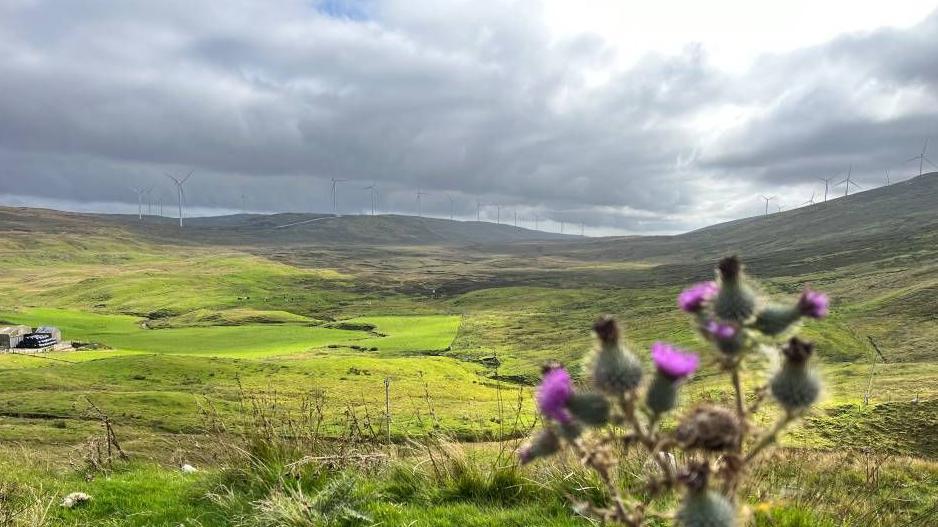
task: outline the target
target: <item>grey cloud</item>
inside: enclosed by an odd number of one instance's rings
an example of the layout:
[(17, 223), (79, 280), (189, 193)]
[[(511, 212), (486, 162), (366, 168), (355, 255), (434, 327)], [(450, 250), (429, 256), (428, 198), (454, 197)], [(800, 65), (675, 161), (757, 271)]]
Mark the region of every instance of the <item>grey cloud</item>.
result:
[[(532, 215), (621, 230), (676, 231), (724, 218), (728, 200), (739, 199), (754, 186), (796, 184), (852, 158), (870, 164), (888, 159), (901, 142), (925, 131), (932, 116), (876, 122), (851, 117), (853, 78), (840, 86), (823, 72), (832, 63), (845, 72), (858, 65), (895, 85), (934, 82), (927, 73), (913, 74), (934, 61), (936, 40), (893, 30), (842, 39), (785, 56), (768, 57), (749, 74), (734, 78), (709, 66), (704, 47), (691, 44), (677, 56), (649, 55), (599, 88), (587, 85), (585, 70), (610, 67), (613, 52), (603, 40), (589, 34), (556, 40), (541, 23), (537, 3), (466, 3), (445, 7), (438, 2), (373, 2), (351, 12), (339, 2), (320, 3), (318, 11), (307, 2), (240, 2), (238, 10), (203, 1), (142, 2), (97, 0), (79, 3), (38, 1), (0, 9), (0, 172), (0, 193), (102, 202), (128, 200), (127, 185), (150, 182), (164, 186), (163, 171), (196, 170), (191, 196), (195, 206), (240, 209), (242, 193), (250, 198), (252, 210), (330, 210), (329, 177), (348, 178), (341, 200), (346, 211), (367, 211), (371, 200), (360, 188), (375, 181), (382, 188), (382, 209), (413, 212), (416, 188), (431, 192), (426, 210), (447, 217), (453, 196), (460, 216), (474, 217), (476, 199), (518, 208)], [(774, 110), (706, 146), (688, 124), (699, 113), (723, 104), (770, 105)], [(903, 66), (904, 49), (919, 55)]]

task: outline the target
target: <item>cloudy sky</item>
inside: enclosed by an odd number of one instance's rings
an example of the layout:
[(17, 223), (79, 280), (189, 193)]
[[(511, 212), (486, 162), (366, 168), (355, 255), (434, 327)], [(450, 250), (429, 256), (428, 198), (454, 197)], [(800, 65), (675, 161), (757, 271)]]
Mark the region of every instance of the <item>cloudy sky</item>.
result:
[[(924, 0), (857, 1), (707, 2), (365, 0), (159, 0), (0, 0), (0, 205), (47, 206), (74, 210), (135, 211), (134, 187), (153, 187), (153, 197), (168, 204), (175, 199), (166, 174), (194, 173), (187, 187), (192, 212), (269, 211), (331, 211), (330, 178), (339, 178), (339, 213), (370, 211), (369, 184), (378, 186), (378, 211), (416, 213), (416, 190), (424, 190), (423, 211), (442, 217), (476, 218), (477, 202), (501, 205), (502, 220), (543, 218), (540, 227), (557, 228), (554, 222), (585, 223), (589, 233), (675, 232), (763, 212), (760, 194), (777, 195), (786, 209), (824, 192), (818, 177), (842, 177), (849, 167), (864, 188), (882, 185), (887, 167), (896, 181), (918, 174), (918, 164), (902, 162), (920, 152), (924, 138), (931, 137), (938, 155), (938, 5)], [(482, 217), (495, 219), (496, 206), (482, 206)]]

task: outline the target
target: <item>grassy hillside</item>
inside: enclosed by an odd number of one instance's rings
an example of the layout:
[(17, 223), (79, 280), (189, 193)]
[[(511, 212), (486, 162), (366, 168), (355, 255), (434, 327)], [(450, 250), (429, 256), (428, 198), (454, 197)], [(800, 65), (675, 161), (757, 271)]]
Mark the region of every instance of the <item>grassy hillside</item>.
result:
[[(686, 283), (711, 277), (716, 256), (738, 251), (771, 296), (790, 301), (808, 284), (832, 294), (832, 316), (806, 326), (803, 333), (818, 343), (819, 366), (827, 387), (823, 404), (785, 440), (787, 446), (817, 453), (832, 449), (885, 457), (889, 481), (870, 484), (870, 501), (886, 515), (881, 523), (865, 523), (861, 514), (848, 524), (887, 525), (920, 517), (931, 506), (922, 498), (938, 488), (935, 400), (938, 388), (938, 246), (936, 175), (799, 210), (726, 224), (675, 237), (532, 241), (507, 245), (500, 242), (530, 235), (505, 226), (395, 217), (342, 217), (275, 230), (277, 225), (311, 219), (304, 216), (241, 216), (193, 221), (180, 244), (178, 229), (169, 224), (138, 223), (133, 219), (18, 209), (0, 209), (0, 321), (57, 325), (83, 350), (35, 356), (0, 354), (0, 448), (25, 449), (33, 460), (16, 464), (16, 476), (56, 489), (82, 486), (79, 471), (55, 482), (45, 464), (70, 464), (101, 426), (89, 412), (89, 400), (108, 413), (136, 463), (84, 487), (105, 498), (73, 516), (56, 510), (57, 521), (91, 525), (115, 511), (140, 510), (140, 524), (224, 525), (237, 513), (204, 498), (229, 481), (224, 456), (232, 430), (220, 435), (216, 424), (250, 417), (259, 405), (291, 418), (320, 411), (323, 437), (383, 440), (389, 403), (393, 440), (452, 437), (481, 440), (521, 436), (534, 422), (531, 387), (543, 362), (560, 359), (574, 370), (592, 343), (588, 327), (599, 313), (613, 313), (622, 320), (629, 345), (647, 362), (649, 343), (662, 339), (703, 351), (689, 323), (675, 307), (675, 296)], [(531, 486), (539, 477), (560, 486), (558, 473), (520, 472), (501, 479), (505, 444), (477, 447), (496, 460), (465, 472), (471, 480), (424, 479), (428, 453), (403, 452), (400, 462), (416, 479), (407, 480), (390, 465), (372, 473), (355, 468), (360, 488), (382, 493), (365, 508), (380, 521), (463, 525), (524, 524), (534, 517), (546, 525), (579, 525), (558, 498), (561, 488)], [(766, 467), (759, 481), (805, 481), (791, 501), (769, 505), (758, 525), (835, 525), (851, 507), (848, 490), (865, 471), (859, 458), (820, 458), (817, 463), (837, 472), (837, 485), (824, 487), (824, 470), (799, 469), (792, 459)], [(716, 364), (707, 358), (700, 373), (688, 386), (688, 402), (731, 398)], [(191, 458), (213, 469), (188, 479), (157, 467), (177, 464)], [(162, 517), (111, 483), (155, 495)], [(868, 337), (877, 341), (888, 360), (870, 375), (874, 355)], [(232, 490), (242, 505), (262, 499), (256, 488)], [(442, 490), (413, 499), (403, 497), (408, 485)], [(830, 492), (812, 506), (822, 512), (805, 516), (804, 505), (825, 488)], [(772, 365), (757, 357), (746, 367), (761, 373)], [(905, 485), (900, 496), (882, 490), (896, 481)], [(309, 481), (310, 492), (329, 479), (319, 474)], [(768, 424), (774, 417), (770, 408), (759, 419)], [(757, 488), (750, 497), (754, 506), (762, 502)]]

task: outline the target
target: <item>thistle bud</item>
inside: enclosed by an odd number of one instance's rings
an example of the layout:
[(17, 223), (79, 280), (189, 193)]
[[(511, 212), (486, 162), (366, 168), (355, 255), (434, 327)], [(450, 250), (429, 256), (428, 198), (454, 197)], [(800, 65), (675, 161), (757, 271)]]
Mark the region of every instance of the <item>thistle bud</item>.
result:
[(566, 408), (566, 404), (573, 393), (572, 381), (568, 373), (559, 364), (550, 364), (544, 368), (544, 375), (536, 393), (536, 399), (538, 408), (544, 416), (557, 422), (562, 423), (570, 422), (571, 418), (569, 412)]
[(684, 484), (687, 489), (684, 499), (676, 515), (677, 524), (683, 527), (732, 527), (737, 525), (737, 515), (735, 509), (728, 499), (718, 493), (708, 490), (709, 466), (706, 462), (692, 463), (689, 468), (678, 476), (679, 481)]
[(609, 421), (610, 406), (609, 402), (602, 394), (588, 393), (576, 393), (571, 396), (567, 402), (567, 408), (576, 420), (588, 426), (603, 426)]
[(697, 313), (701, 311), (706, 303), (712, 299), (717, 294), (718, 290), (716, 282), (709, 281), (695, 284), (681, 292), (678, 297), (677, 302), (680, 309), (689, 313)]
[(697, 355), (685, 352), (662, 342), (655, 342), (651, 348), (651, 355), (656, 367), (656, 374), (646, 393), (646, 405), (654, 414), (662, 414), (671, 410), (676, 406), (679, 384), (697, 369), (699, 362)]
[(814, 350), (814, 344), (793, 337), (782, 350), (785, 359), (781, 368), (773, 377), (770, 382), (771, 393), (781, 406), (791, 413), (802, 410), (812, 405), (817, 399), (820, 393), (820, 382), (816, 375), (807, 368), (807, 363)]
[(721, 323), (711, 320), (702, 326), (702, 331), (707, 338), (713, 342), (722, 353), (729, 356), (733, 356), (737, 354), (743, 349), (744, 339), (744, 334), (739, 328), (731, 324)]
[(698, 449), (716, 452), (732, 449), (739, 444), (741, 437), (741, 427), (737, 416), (729, 410), (714, 406), (704, 405), (696, 408), (678, 424), (675, 434), (675, 439), (687, 449)]
[(608, 395), (617, 396), (634, 389), (639, 385), (642, 375), (641, 365), (636, 357), (624, 348), (620, 342), (620, 338), (618, 326), (612, 317), (604, 317), (595, 323), (594, 328), (599, 341), (598, 348), (587, 358), (586, 370), (589, 374), (593, 387), (600, 392)]
[(742, 323), (750, 319), (754, 314), (756, 307), (756, 297), (752, 290), (745, 282), (740, 261), (735, 255), (721, 260), (718, 266), (719, 274), (719, 292), (713, 300), (713, 313), (722, 320), (733, 321)]
[(559, 436), (550, 428), (544, 428), (527, 444), (518, 451), (518, 454), (521, 464), (526, 464), (538, 458), (550, 456), (560, 450), (560, 445)]
[(773, 305), (767, 307), (759, 312), (753, 326), (757, 330), (767, 336), (776, 336), (783, 333), (799, 320), (802, 315), (801, 311), (796, 307)]

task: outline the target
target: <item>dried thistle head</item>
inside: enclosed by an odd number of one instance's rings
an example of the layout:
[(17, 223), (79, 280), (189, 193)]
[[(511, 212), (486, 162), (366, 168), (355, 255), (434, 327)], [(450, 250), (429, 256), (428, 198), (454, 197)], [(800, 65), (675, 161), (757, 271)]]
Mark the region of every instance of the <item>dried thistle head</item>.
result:
[(741, 425), (736, 415), (728, 409), (710, 405), (701, 405), (696, 408), (680, 422), (675, 432), (675, 439), (686, 449), (697, 449), (716, 452), (728, 450), (738, 445), (741, 439)]

